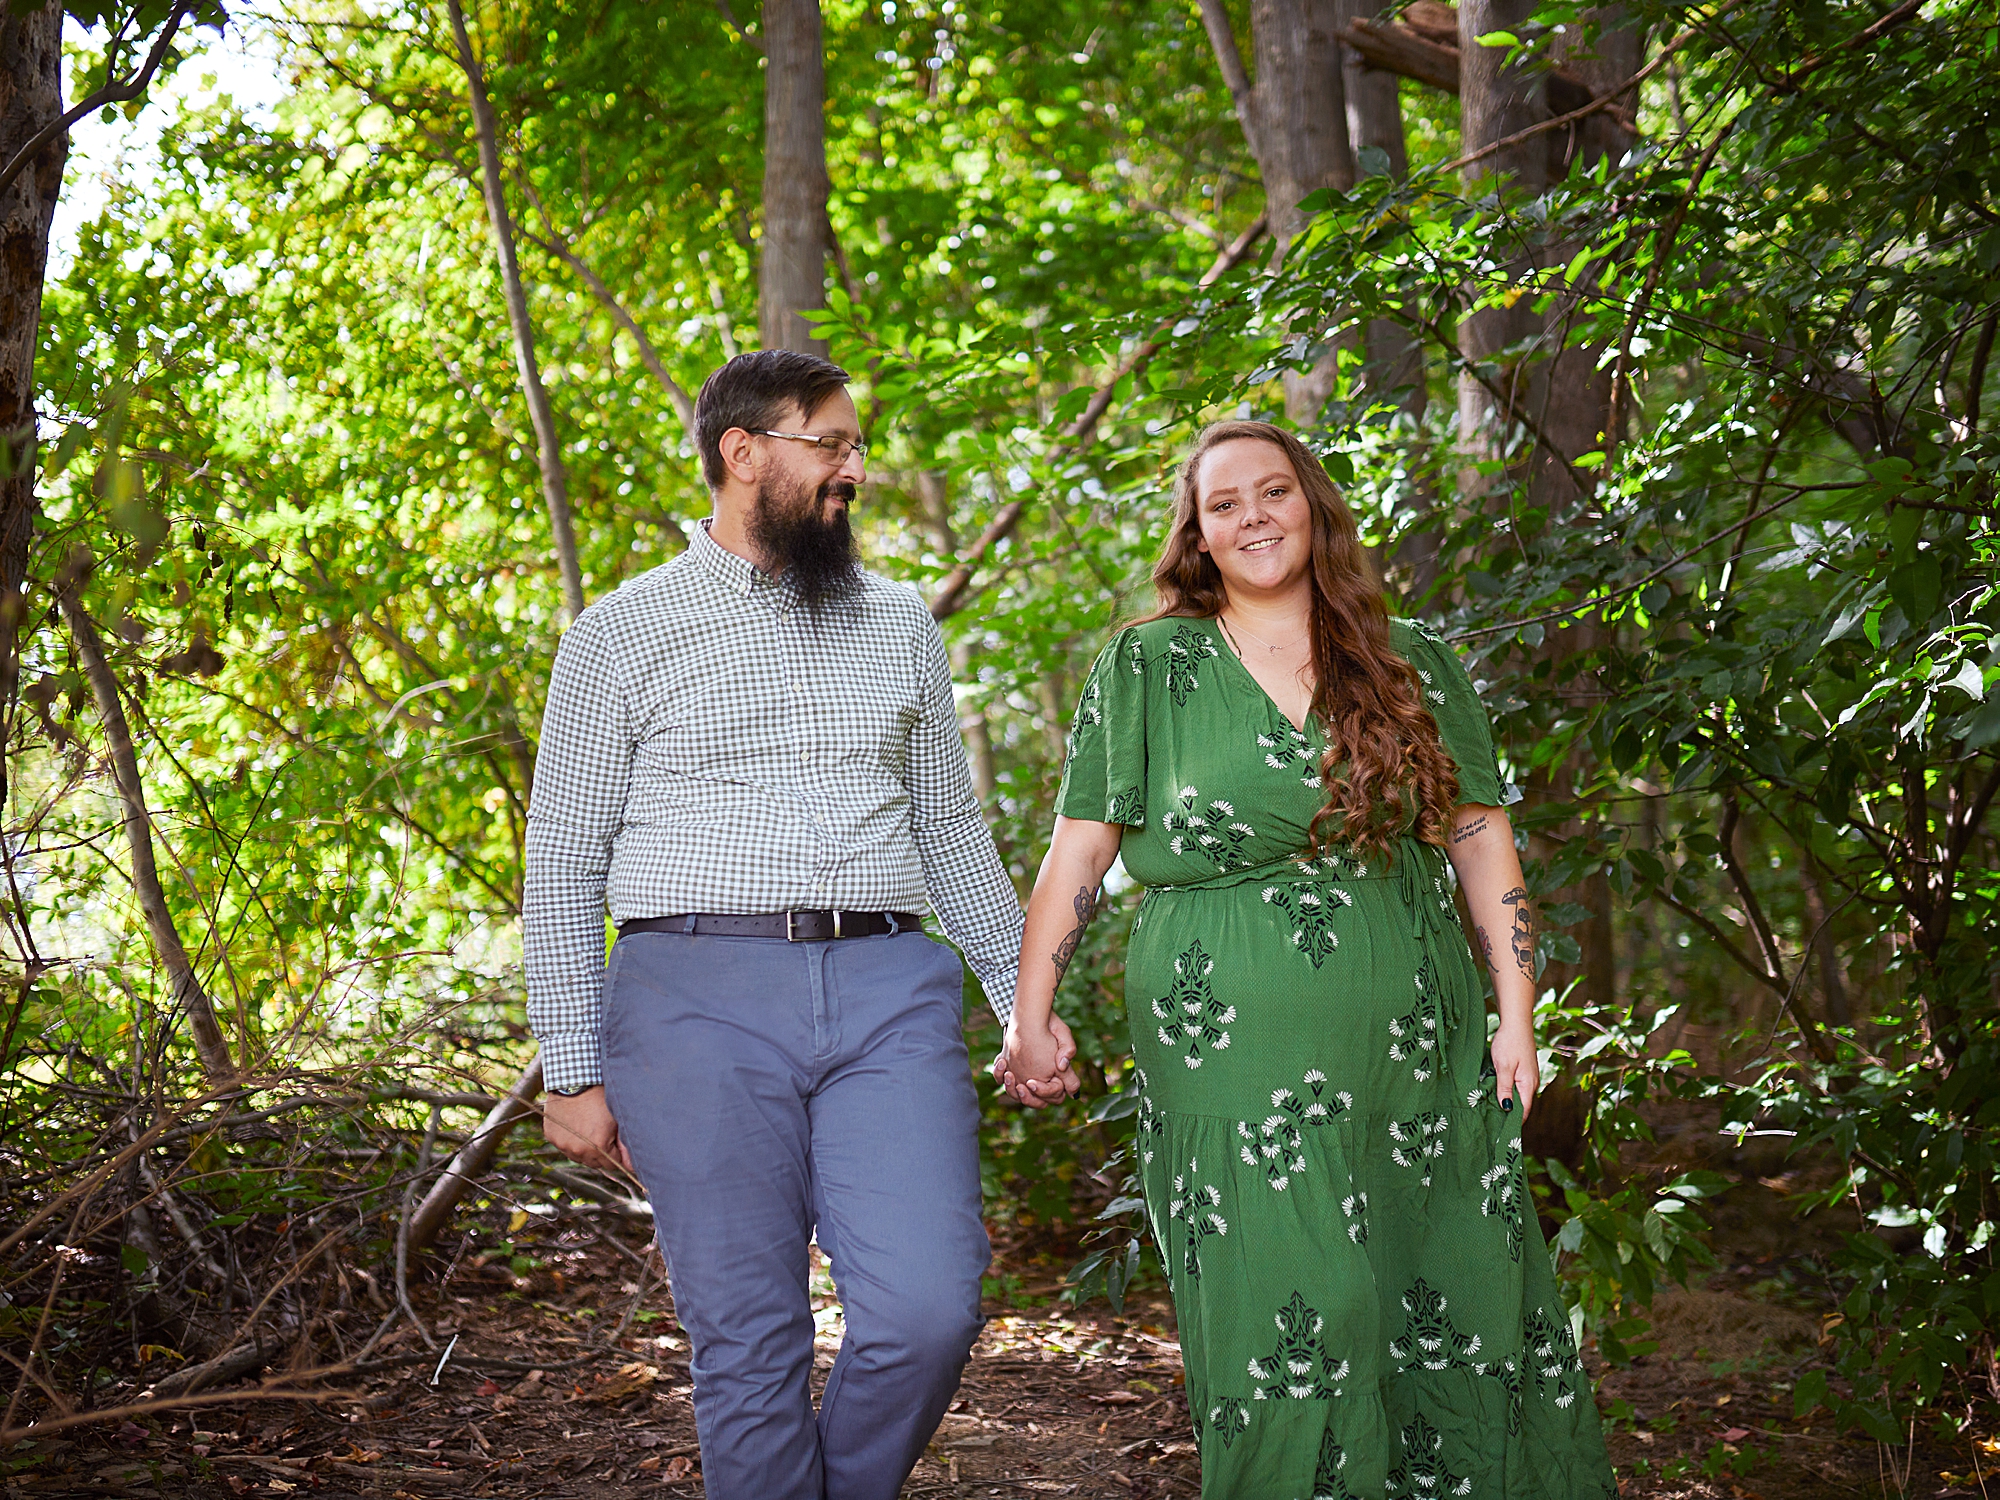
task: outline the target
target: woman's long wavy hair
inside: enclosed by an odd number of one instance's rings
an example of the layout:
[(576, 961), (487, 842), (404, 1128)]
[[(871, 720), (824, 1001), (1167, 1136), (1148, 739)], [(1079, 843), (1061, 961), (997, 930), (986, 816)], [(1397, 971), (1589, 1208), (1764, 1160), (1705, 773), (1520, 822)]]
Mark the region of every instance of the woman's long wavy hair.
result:
[(1218, 616), (1228, 602), (1225, 584), (1213, 559), (1196, 545), (1201, 539), (1198, 482), (1204, 458), (1220, 444), (1247, 438), (1269, 443), (1283, 450), (1299, 480), (1311, 514), (1312, 658), (1316, 684), (1310, 709), (1325, 730), (1328, 747), (1320, 765), (1328, 798), (1310, 825), (1315, 849), (1336, 841), (1389, 859), (1395, 840), (1407, 831), (1425, 843), (1444, 846), (1458, 799), (1458, 778), (1431, 715), (1422, 707), (1421, 686), (1413, 668), (1390, 649), (1387, 608), (1363, 552), (1355, 519), (1319, 462), (1293, 434), (1267, 422), (1228, 421), (1203, 428), (1178, 472), (1173, 528), (1153, 573), (1158, 607), (1144, 619)]

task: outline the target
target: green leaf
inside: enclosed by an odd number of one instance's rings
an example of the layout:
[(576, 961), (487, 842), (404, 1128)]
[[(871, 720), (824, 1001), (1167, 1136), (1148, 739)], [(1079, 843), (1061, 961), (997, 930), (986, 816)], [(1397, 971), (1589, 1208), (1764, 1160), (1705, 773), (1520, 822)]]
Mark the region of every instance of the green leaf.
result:
[(1961, 665), (1957, 673), (1943, 685), (1959, 688), (1975, 700), (1979, 700), (1984, 694), (1984, 678), (1979, 666), (1968, 658)]
[(1827, 1374), (1824, 1370), (1815, 1368), (1806, 1371), (1799, 1379), (1793, 1390), (1794, 1419), (1801, 1419), (1814, 1410), (1828, 1403), (1829, 1395)]
[(1966, 733), (1965, 742), (1969, 749), (1983, 749), (2000, 740), (2000, 686), (1996, 686), (1986, 699), (1979, 711), (1974, 715)]
[[(1902, 610), (1905, 617), (1914, 626), (1922, 628), (1936, 612), (1942, 587), (1941, 565), (1937, 554), (1933, 551), (1921, 553), (1914, 559), (1895, 568), (1888, 579), (1891, 598)], [(1871, 644), (1879, 646), (1879, 640), (1871, 634)]]

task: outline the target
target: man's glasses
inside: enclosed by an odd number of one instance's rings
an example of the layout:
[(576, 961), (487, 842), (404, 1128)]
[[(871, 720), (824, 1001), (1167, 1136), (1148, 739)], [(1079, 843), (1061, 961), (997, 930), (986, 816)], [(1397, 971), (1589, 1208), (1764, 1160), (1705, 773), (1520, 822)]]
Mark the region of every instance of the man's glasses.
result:
[(767, 430), (751, 429), (752, 434), (810, 443), (828, 460), (836, 464), (844, 463), (850, 449), (856, 457), (865, 458), (868, 448), (867, 442), (855, 442), (836, 435), (816, 435)]

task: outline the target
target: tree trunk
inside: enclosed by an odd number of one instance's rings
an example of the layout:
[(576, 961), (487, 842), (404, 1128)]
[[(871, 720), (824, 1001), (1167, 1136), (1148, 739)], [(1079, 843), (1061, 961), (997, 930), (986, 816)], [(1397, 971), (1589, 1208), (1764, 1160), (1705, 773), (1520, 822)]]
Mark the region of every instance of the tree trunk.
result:
[[(1546, 114), (1540, 79), (1522, 68), (1503, 66), (1505, 48), (1480, 46), (1475, 38), (1493, 31), (1520, 32), (1535, 9), (1534, 0), (1468, 0), (1459, 7), (1461, 132), (1464, 152), (1479, 151), (1538, 122)], [(1459, 379), (1459, 448), (1468, 461), (1459, 472), (1460, 500), (1476, 500), (1491, 488), (1491, 478), (1478, 472), (1477, 463), (1505, 459), (1509, 447), (1510, 409), (1518, 398), (1512, 373), (1496, 366), (1487, 373), (1500, 394), (1469, 372)], [(1459, 323), (1461, 353), (1469, 363), (1494, 363), (1502, 350), (1544, 332), (1533, 298), (1521, 298), (1510, 307), (1486, 308), (1467, 314)], [(1493, 192), (1506, 185), (1534, 194), (1548, 187), (1546, 137), (1537, 137), (1470, 162), (1463, 173), (1467, 196)]]
[[(51, 222), (60, 189), (68, 146), (66, 131), (45, 145), (0, 196), (0, 713), (10, 717), (18, 682), (18, 635), (25, 608), (24, 592), (36, 514), (34, 366)], [(0, 13), (0, 161), (11, 161), (20, 149), (61, 117), (61, 5), (49, 0), (34, 9), (11, 7)], [(0, 808), (6, 804), (6, 770), (0, 765)]]
[[(1568, 344), (1575, 299), (1559, 295), (1549, 302), (1531, 296), (1473, 312), (1459, 320), (1461, 351), (1470, 366), (1459, 380), (1460, 499), (1475, 503), (1498, 482), (1526, 492), (1526, 502), (1552, 524), (1586, 497), (1587, 480), (1572, 460), (1604, 445), (1612, 388), (1609, 373), (1598, 371), (1597, 350)], [(1504, 63), (1507, 48), (1480, 46), (1476, 38), (1496, 30), (1525, 35), (1535, 7), (1533, 0), (1467, 0), (1458, 10), (1462, 147), (1467, 154), (1487, 151), (1464, 168), (1465, 192), (1474, 198), (1499, 192), (1541, 194), (1576, 166), (1623, 154), (1631, 139), (1606, 111), (1568, 130), (1546, 131), (1498, 149), (1489, 149), (1550, 117), (1547, 74)], [(1615, 937), (1609, 881), (1595, 876), (1549, 897), (1583, 904), (1591, 914), (1584, 933), (1581, 1000), (1605, 1005), (1616, 999)], [(1641, 34), (1609, 25), (1618, 13), (1608, 10), (1591, 13), (1606, 24), (1592, 58), (1573, 58), (1564, 76), (1607, 90), (1636, 72)], [(1512, 272), (1524, 277), (1539, 264), (1563, 264), (1573, 251), (1559, 242), (1524, 246)], [(1580, 653), (1596, 643), (1593, 631), (1581, 628), (1552, 634), (1543, 655)], [(1552, 792), (1565, 796), (1574, 767), (1551, 767)], [(1572, 822), (1556, 835), (1565, 839), (1583, 831)], [(1558, 666), (1556, 685), (1561, 692), (1565, 675)], [(1501, 466), (1482, 475), (1481, 462)]]
[(825, 83), (822, 26), (818, 0), (764, 0), (763, 25), (766, 49), (765, 150), (762, 245), (759, 275), (759, 330), (762, 346), (826, 355), (826, 346), (802, 314), (823, 308), (829, 186), (824, 149)]
[[(1560, 296), (1544, 312), (1535, 310), (1542, 299), (1522, 297), (1510, 307), (1482, 309), (1460, 320), (1461, 351), (1485, 376), (1462, 375), (1459, 393), (1461, 447), (1472, 461), (1510, 459), (1509, 468), (1527, 486), (1531, 503), (1547, 507), (1551, 519), (1582, 497), (1581, 479), (1569, 461), (1602, 445), (1610, 408), (1611, 376), (1597, 369), (1597, 351), (1587, 346), (1564, 347), (1572, 302)], [(1522, 34), (1534, 9), (1533, 0), (1470, 0), (1459, 8), (1462, 145), (1467, 154), (1487, 149), (1547, 118), (1546, 75), (1503, 64), (1506, 48), (1478, 46), (1476, 37), (1496, 30)], [(1559, 181), (1573, 168), (1623, 156), (1633, 139), (1608, 109), (1566, 130), (1547, 131), (1485, 155), (1464, 169), (1468, 197), (1508, 189), (1536, 195)], [(1609, 8), (1589, 13), (1605, 25), (1591, 56), (1572, 58), (1563, 75), (1606, 91), (1636, 73), (1643, 40), (1641, 29), (1615, 25), (1619, 12)], [(1523, 257), (1515, 270), (1525, 275), (1534, 259), (1557, 264), (1572, 252), (1558, 241)], [(1461, 493), (1479, 495), (1491, 485), (1468, 465), (1461, 477)]]
[[(1337, 0), (1251, 0), (1251, 20), (1255, 81), (1246, 74), (1223, 0), (1200, 0), (1204, 23), (1264, 185), (1267, 215), (1281, 260), (1310, 217), (1298, 207), (1305, 197), (1322, 188), (1349, 190), (1355, 181), (1355, 162), (1349, 134)], [(1316, 420), (1334, 384), (1336, 356), (1331, 350), (1310, 372), (1285, 376), (1287, 412), (1300, 423)]]
[[(1374, 319), (1366, 327), (1362, 384), (1364, 397), (1394, 401), (1398, 417), (1409, 421), (1414, 470), (1422, 461), (1428, 398), (1423, 344), (1395, 319)], [(1380, 151), (1390, 177), (1400, 179), (1407, 173), (1407, 148), (1396, 73), (1370, 66), (1352, 46), (1342, 46), (1343, 82), (1350, 138), (1359, 170), (1365, 170), (1362, 153)], [(1428, 529), (1408, 534), (1395, 553), (1392, 576), (1410, 601), (1422, 601), (1435, 585), (1438, 568), (1438, 536)], [(1436, 509), (1437, 497), (1427, 479), (1417, 478), (1408, 508), (1420, 518)], [(1396, 1), (1342, 0), (1341, 28), (1358, 14), (1378, 14)]]
[[(1407, 150), (1396, 74), (1368, 66), (1353, 48), (1342, 47), (1342, 72), (1349, 135), (1358, 165), (1362, 152), (1381, 151), (1388, 175), (1399, 180), (1407, 173)], [(1399, 392), (1398, 409), (1420, 424), (1427, 406), (1421, 345), (1405, 327), (1392, 319), (1372, 320), (1366, 331), (1367, 362), (1363, 379), (1372, 392), (1387, 397)]]
[(185, 1012), (205, 1074), (211, 1082), (222, 1083), (236, 1077), (236, 1069), (211, 999), (196, 974), (173, 919), (158, 874), (152, 840), (150, 814), (126, 714), (98, 632), (72, 590), (61, 593), (61, 609), (87, 676), (106, 736), (108, 758), (121, 807), (134, 892), (157, 957), (167, 976), (175, 1012)]
[(460, 0), (448, 0), (460, 66), (467, 80), (478, 143), (484, 200), (500, 268), (521, 386), (536, 436), (538, 464), (561, 575), (566, 612), (572, 621), (586, 607), (583, 585), (555, 418), (539, 369), (526, 296), (517, 258), (514, 231), (505, 197), (498, 145), (498, 129), (479, 62), (473, 51)]

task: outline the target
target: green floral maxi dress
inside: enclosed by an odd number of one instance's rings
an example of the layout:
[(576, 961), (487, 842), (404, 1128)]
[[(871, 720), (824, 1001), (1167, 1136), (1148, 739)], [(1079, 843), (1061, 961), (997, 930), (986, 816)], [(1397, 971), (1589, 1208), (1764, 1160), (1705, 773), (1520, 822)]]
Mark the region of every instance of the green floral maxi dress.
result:
[[(1520, 1113), (1500, 1111), (1486, 1045), (1484, 985), (1458, 922), (1441, 852), (1405, 837), (1390, 864), (1338, 852), (1308, 859), (1310, 822), (1322, 803), (1319, 728), (1294, 729), (1206, 619), (1164, 619), (1123, 630), (1100, 657), (1080, 700), (1058, 803), (1063, 815), (1124, 825), (1122, 863), (1147, 889), (1127, 956), (1127, 1001), (1142, 1097), (1137, 1141), (1149, 1218), (1171, 1280), (1208, 1500), (1366, 1500), (1466, 1496), (1495, 1500), (1596, 1500), (1616, 1495), (1592, 1397), (1521, 1174)], [(1425, 627), (1394, 621), (1391, 643), (1414, 666), (1460, 779), (1462, 802), (1497, 805), (1504, 799), (1484, 710), (1455, 653)]]

